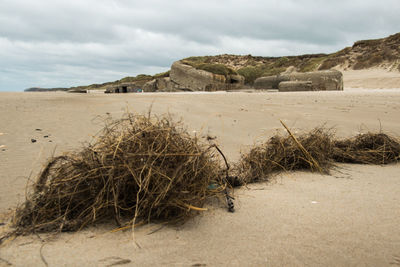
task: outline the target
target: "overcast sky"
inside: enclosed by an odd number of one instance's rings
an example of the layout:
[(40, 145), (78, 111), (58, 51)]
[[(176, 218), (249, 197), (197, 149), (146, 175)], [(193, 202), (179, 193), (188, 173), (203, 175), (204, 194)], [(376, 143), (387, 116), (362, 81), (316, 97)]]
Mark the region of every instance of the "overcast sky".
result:
[(117, 80), (126, 76), (134, 76), (141, 73), (154, 74), (168, 70), (172, 62), (185, 57), (201, 55), (234, 54), (265, 56), (295, 55), (309, 53), (330, 53), (351, 45), (356, 40), (385, 37), (400, 31), (400, 0), (326, 0), (185, 0), (0, 0), (0, 91), (19, 91), (29, 87), (66, 87)]

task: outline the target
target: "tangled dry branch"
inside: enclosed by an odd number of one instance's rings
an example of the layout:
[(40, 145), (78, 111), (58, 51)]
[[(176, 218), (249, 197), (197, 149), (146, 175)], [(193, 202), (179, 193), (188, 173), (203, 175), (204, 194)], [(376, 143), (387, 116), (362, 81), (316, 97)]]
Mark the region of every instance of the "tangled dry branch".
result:
[(331, 168), (336, 162), (345, 163), (380, 164), (386, 164), (400, 161), (400, 141), (395, 138), (383, 133), (365, 133), (354, 137), (341, 140), (337, 140), (332, 132), (321, 127), (315, 129), (296, 138), (284, 124), (289, 134), (288, 136), (276, 135), (269, 139), (266, 143), (252, 147), (249, 153), (243, 154), (234, 169), (237, 177), (234, 183), (244, 185), (242, 184), (268, 180), (271, 174), (282, 171), (307, 170), (328, 173)]
[[(200, 143), (197, 138), (191, 136), (178, 124), (174, 124), (169, 117), (159, 118), (127, 114), (125, 118), (108, 123), (94, 143), (86, 147), (80, 152), (67, 154), (50, 159), (34, 185), (33, 192), (28, 198), (24, 205), (17, 209), (15, 223), (20, 232), (46, 231), (65, 231), (76, 230), (101, 220), (113, 218), (119, 226), (133, 223), (138, 219), (148, 222), (155, 220), (165, 220), (169, 221), (184, 220), (196, 211), (201, 210), (206, 198), (223, 192), (226, 186), (219, 158), (211, 147)], [(219, 185), (213, 190), (208, 189), (210, 184)]]

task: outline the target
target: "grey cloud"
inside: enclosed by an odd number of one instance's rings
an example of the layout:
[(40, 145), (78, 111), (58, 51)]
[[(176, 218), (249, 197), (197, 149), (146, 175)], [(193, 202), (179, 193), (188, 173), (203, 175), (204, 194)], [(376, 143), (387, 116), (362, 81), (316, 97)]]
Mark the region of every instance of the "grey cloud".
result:
[(65, 0), (0, 0), (0, 90), (22, 89), (31, 86), (66, 86), (84, 83), (102, 82), (119, 79), (124, 76), (156, 72), (166, 70), (174, 60), (189, 56), (226, 53), (247, 54), (267, 56), (292, 55), (306, 53), (331, 52), (352, 44), (355, 40), (382, 37), (398, 32), (400, 4), (399, 0), (365, 1), (356, 0), (350, 1), (275, 0), (263, 1), (224, 0), (216, 1), (172, 0), (168, 1), (154, 0), (140, 1), (118, 0)]

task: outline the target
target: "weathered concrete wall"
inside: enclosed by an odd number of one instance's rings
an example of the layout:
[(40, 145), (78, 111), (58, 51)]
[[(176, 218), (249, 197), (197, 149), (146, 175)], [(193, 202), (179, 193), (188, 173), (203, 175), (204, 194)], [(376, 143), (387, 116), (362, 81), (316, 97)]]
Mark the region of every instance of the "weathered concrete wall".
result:
[(244, 85), (244, 78), (239, 75), (229, 75), (226, 77), (223, 75), (214, 74), (203, 70), (198, 70), (191, 66), (182, 63), (178, 61), (172, 64), (170, 74), (170, 81), (177, 85), (177, 89), (185, 90), (198, 91), (212, 91), (233, 89), (238, 88)]
[(152, 80), (148, 82), (143, 85), (143, 91), (146, 92), (153, 92), (157, 91), (157, 80), (155, 79), (153, 80)]
[(172, 81), (170, 77), (166, 77), (158, 79), (157, 80), (157, 91), (162, 92), (173, 92), (180, 91), (180, 86), (174, 82)]
[(294, 72), (289, 74), (282, 74), (274, 76), (262, 77), (255, 80), (254, 87), (257, 89), (278, 89), (280, 83), (288, 81), (311, 81), (313, 90), (317, 91), (318, 90), (343, 90), (343, 77), (342, 73), (336, 70), (328, 70), (324, 71), (320, 71), (301, 73)]
[(337, 90), (343, 90), (343, 76), (341, 72), (336, 70), (328, 70), (324, 71), (321, 71), (301, 73), (294, 73), (287, 75), (279, 75), (284, 80), (288, 78), (292, 81), (312, 81), (313, 90), (320, 90), (324, 91)]
[(172, 89), (173, 89), (173, 84), (172, 86), (171, 81), (169, 77), (163, 77), (165, 78), (161, 78), (157, 79), (157, 90), (160, 91), (168, 91)]
[(172, 64), (170, 74), (171, 81), (177, 84), (181, 87), (195, 91), (204, 91), (208, 87), (213, 84), (214, 78), (212, 74), (206, 71), (201, 70), (197, 70), (190, 66), (177, 61)]
[(145, 83), (138, 84), (137, 82), (123, 83), (109, 87), (105, 93), (119, 93), (136, 92), (142, 90), (145, 92), (163, 92), (186, 91), (207, 91), (228, 90), (232, 90), (244, 87), (244, 77), (240, 75), (227, 75), (227, 76), (215, 74), (207, 71), (195, 69), (194, 67), (184, 64), (178, 61), (171, 66), (170, 77), (157, 78)]
[(84, 89), (71, 89), (66, 92), (70, 93), (88, 93), (88, 90)]
[(123, 83), (116, 85), (110, 87), (106, 89), (105, 93), (127, 93), (136, 92), (141, 89), (141, 86), (137, 85), (137, 84), (133, 82), (131, 83)]
[(261, 77), (255, 80), (254, 84), (254, 88), (257, 89), (278, 89), (278, 86), (280, 82), (284, 81), (288, 81), (291, 79), (287, 78), (285, 80), (279, 76), (278, 75), (274, 75), (274, 76)]
[(278, 87), (280, 92), (286, 92), (307, 91), (313, 91), (312, 81), (284, 81), (282, 82), (280, 82)]
[(180, 91), (180, 86), (175, 83), (173, 83), (169, 77), (165, 77), (161, 78), (157, 78), (150, 81), (144, 84), (143, 89), (144, 92), (173, 92)]
[(244, 87), (245, 79), (243, 76), (239, 75), (228, 75), (227, 80), (227, 89), (237, 89), (242, 88)]

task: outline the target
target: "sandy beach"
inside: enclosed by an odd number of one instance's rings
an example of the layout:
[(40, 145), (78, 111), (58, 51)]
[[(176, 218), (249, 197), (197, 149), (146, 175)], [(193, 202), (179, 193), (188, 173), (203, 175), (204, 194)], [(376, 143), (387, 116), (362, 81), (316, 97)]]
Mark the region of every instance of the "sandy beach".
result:
[[(283, 173), (275, 177), (271, 183), (254, 184), (235, 191), (236, 213), (229, 213), (219, 204), (210, 204), (207, 211), (182, 226), (176, 227), (153, 225), (144, 226), (136, 230), (136, 240), (140, 248), (133, 243), (131, 231), (110, 232), (115, 225), (102, 225), (87, 228), (77, 233), (64, 233), (54, 237), (47, 235), (20, 237), (0, 247), (0, 266), (44, 266), (44, 260), (50, 266), (109, 266), (113, 265), (132, 266), (385, 266), (400, 266), (400, 169), (398, 165), (376, 166), (341, 164), (329, 176), (305, 172)], [(190, 93), (96, 94), (40, 93), (0, 93), (0, 223), (10, 214), (18, 203), (23, 203), (27, 181), (34, 178), (49, 156), (80, 148), (84, 142), (89, 142), (102, 127), (102, 120), (109, 115), (118, 119), (126, 111), (140, 113), (151, 112), (157, 115), (168, 113), (177, 120), (182, 120), (192, 134), (203, 138), (208, 135), (217, 137), (217, 142), (230, 161), (235, 161), (254, 144), (265, 140), (277, 132), (285, 132), (279, 121), (283, 120), (294, 132), (301, 133), (322, 125), (335, 130), (338, 137), (348, 137), (364, 132), (381, 130), (396, 136), (400, 136), (400, 77), (397, 73), (387, 78), (383, 84), (374, 80), (379, 86), (364, 79), (368, 73), (348, 72), (345, 78), (345, 91), (335, 92), (297, 92), (288, 93), (268, 92), (246, 93), (242, 92)], [(7, 228), (0, 225), (0, 232)]]

